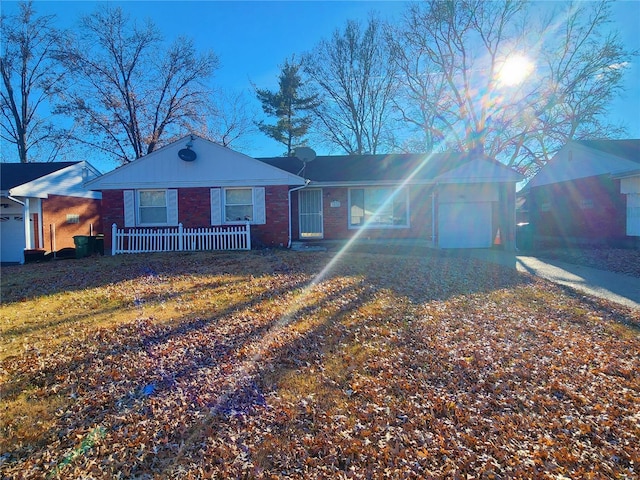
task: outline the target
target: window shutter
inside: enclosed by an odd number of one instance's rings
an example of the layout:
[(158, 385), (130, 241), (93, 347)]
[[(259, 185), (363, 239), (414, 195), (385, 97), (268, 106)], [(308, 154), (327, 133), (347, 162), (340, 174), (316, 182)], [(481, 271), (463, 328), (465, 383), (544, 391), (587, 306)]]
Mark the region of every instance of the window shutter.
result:
[(255, 187), (253, 191), (254, 199), (254, 213), (253, 224), (265, 224), (266, 222), (265, 192), (265, 187)]
[(168, 225), (178, 225), (178, 197), (176, 189), (166, 189), (167, 214), (167, 221)]
[(221, 193), (221, 188), (213, 188), (210, 190), (211, 218), (211, 225), (222, 225), (222, 216)]
[(131, 190), (123, 190), (124, 200), (124, 227), (134, 227), (136, 223), (135, 200), (135, 192)]

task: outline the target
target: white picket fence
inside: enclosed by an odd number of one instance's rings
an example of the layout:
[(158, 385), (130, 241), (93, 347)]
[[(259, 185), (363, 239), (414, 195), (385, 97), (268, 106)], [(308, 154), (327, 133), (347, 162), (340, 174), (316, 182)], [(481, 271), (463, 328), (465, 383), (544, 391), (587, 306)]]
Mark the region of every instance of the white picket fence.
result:
[(164, 252), (175, 251), (201, 251), (224, 250), (251, 250), (250, 223), (236, 225), (214, 226), (203, 228), (186, 228), (180, 223), (178, 227), (162, 228), (127, 228), (119, 229), (116, 224), (112, 224), (112, 255), (125, 253)]

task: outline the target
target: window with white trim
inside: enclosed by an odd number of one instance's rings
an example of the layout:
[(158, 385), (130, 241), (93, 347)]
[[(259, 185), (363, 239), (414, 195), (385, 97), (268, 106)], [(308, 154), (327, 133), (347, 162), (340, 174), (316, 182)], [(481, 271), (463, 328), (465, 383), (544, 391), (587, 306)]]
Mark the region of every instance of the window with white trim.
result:
[(224, 208), (225, 222), (249, 222), (253, 221), (254, 210), (253, 193), (253, 188), (229, 188), (224, 190)]
[(372, 187), (368, 188), (350, 188), (349, 193), (349, 228), (365, 227), (388, 228), (405, 228), (409, 226), (408, 205), (408, 194), (406, 189), (400, 189), (381, 187)]
[(168, 223), (167, 208), (167, 194), (166, 190), (138, 190), (138, 225), (165, 225)]

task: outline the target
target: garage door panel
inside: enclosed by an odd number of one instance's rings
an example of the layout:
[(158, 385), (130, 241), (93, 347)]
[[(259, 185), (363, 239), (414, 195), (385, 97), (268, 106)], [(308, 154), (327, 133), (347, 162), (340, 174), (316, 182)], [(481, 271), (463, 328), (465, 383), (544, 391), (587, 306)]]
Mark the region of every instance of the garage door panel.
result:
[(25, 245), (24, 236), (24, 228), (23, 217), (20, 215), (3, 215), (0, 219), (0, 262), (21, 262), (23, 259)]
[(492, 227), (491, 223), (492, 211), (490, 202), (457, 202), (455, 203), (447, 203), (439, 205), (438, 225), (439, 229), (439, 248), (490, 248), (492, 244)]

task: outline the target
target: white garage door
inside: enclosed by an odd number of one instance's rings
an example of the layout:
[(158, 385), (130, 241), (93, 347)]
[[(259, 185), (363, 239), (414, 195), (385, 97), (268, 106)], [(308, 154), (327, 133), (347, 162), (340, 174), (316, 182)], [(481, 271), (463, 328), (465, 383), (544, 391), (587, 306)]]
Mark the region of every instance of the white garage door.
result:
[(492, 227), (491, 223), (492, 213), (492, 202), (458, 202), (440, 204), (438, 217), (439, 239), (438, 243), (440, 248), (490, 248), (492, 244)]
[(25, 247), (24, 234), (23, 215), (10, 214), (0, 216), (0, 262), (19, 262), (23, 261), (24, 249)]

